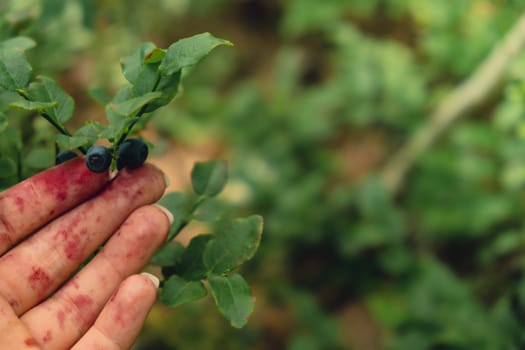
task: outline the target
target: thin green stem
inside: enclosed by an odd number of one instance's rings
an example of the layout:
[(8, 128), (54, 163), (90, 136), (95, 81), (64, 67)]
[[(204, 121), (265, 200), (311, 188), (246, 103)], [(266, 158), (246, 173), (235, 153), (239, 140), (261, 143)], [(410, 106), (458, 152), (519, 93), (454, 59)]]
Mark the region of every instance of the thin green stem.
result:
[(197, 198), (193, 203), (185, 217), (181, 222), (179, 226), (176, 231), (171, 234), (170, 235), (167, 240), (171, 241), (176, 237), (178, 233), (182, 231), (191, 221), (194, 213), (198, 208), (208, 197), (203, 195), (202, 195), (198, 197)]
[[(117, 153), (119, 149), (120, 144), (125, 140), (133, 128), (140, 118), (146, 111), (149, 105), (148, 103), (142, 107), (134, 118), (131, 122), (120, 135), (116, 142), (113, 143), (112, 150), (112, 157), (114, 163), (117, 158)], [(160, 72), (157, 77), (154, 85), (152, 91), (155, 91), (160, 81)]]
[[(48, 121), (51, 124), (61, 133), (67, 136), (72, 136), (72, 134), (62, 125), (58, 123), (50, 116), (46, 113), (45, 112), (41, 112), (42, 117)], [(83, 147), (81, 146), (77, 149), (85, 155), (88, 151)]]
[(72, 134), (63, 126), (58, 123), (48, 114), (44, 112), (41, 112), (42, 117), (48, 121), (50, 123), (61, 133), (67, 136), (72, 136)]

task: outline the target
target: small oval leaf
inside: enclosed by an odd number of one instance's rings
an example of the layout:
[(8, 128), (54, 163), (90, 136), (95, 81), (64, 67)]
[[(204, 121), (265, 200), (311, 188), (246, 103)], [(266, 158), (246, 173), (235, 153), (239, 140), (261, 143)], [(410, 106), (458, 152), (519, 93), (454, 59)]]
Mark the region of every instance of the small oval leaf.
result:
[(72, 118), (74, 112), (75, 104), (73, 98), (63, 90), (61, 86), (55, 81), (49, 77), (39, 76), (37, 82), (34, 82), (29, 85), (28, 91), (33, 101), (53, 103), (53, 105), (44, 109), (45, 112), (59, 124), (64, 124)]
[(19, 89), (25, 89), (29, 83), (32, 73), (32, 68), (28, 62), (24, 54), (18, 50), (12, 49), (0, 48), (0, 87), (13, 92)]
[(241, 275), (237, 274), (234, 274), (229, 276), (212, 275), (208, 278), (209, 284), (213, 297), (218, 308), (225, 318), (229, 320), (231, 325), (236, 328), (242, 328), (247, 322), (248, 318), (254, 310), (254, 297), (253, 297), (249, 286)]
[(83, 146), (87, 145), (90, 141), (89, 137), (83, 136), (70, 136), (59, 134), (55, 136), (55, 140), (58, 145), (59, 145), (61, 149), (66, 150), (71, 150)]
[(215, 196), (222, 191), (227, 181), (227, 163), (223, 160), (213, 160), (208, 162), (196, 163), (191, 174), (192, 186), (196, 194), (210, 197)]
[(161, 266), (171, 266), (175, 264), (181, 257), (185, 250), (184, 246), (177, 242), (167, 242), (157, 251), (150, 261), (150, 264)]
[(220, 45), (233, 46), (233, 45), (230, 41), (216, 37), (211, 34), (206, 32), (182, 39), (169, 46), (159, 68), (163, 75), (170, 75), (180, 70), (185, 67), (191, 66), (196, 64), (204, 58), (215, 48)]
[(138, 97), (132, 98), (128, 100), (112, 105), (111, 104), (111, 109), (116, 113), (123, 116), (132, 116), (138, 112), (141, 108), (150, 102), (160, 97), (163, 94), (159, 92), (151, 92)]
[(262, 217), (254, 215), (246, 218), (237, 219), (232, 222), (231, 226), (218, 232), (213, 240), (208, 243), (204, 252), (203, 257), (204, 263), (209, 272), (218, 274), (227, 272), (239, 266), (253, 257), (258, 248), (262, 234), (263, 224)]
[(201, 281), (189, 281), (177, 275), (173, 275), (165, 282), (162, 290), (160, 296), (161, 301), (165, 304), (173, 307), (202, 298), (207, 295), (207, 291)]

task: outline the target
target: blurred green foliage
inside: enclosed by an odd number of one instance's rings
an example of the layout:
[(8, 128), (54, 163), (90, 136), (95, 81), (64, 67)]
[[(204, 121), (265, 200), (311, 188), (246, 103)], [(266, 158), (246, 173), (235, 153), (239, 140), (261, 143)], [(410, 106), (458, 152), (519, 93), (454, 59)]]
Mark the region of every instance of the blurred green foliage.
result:
[[(153, 122), (162, 138), (194, 146), (211, 139), (220, 145), (232, 168), (231, 183), (222, 199), (223, 205), (261, 214), (265, 219), (265, 237), (255, 258), (243, 271), (257, 295), (256, 313), (241, 331), (233, 330), (216, 315), (208, 312), (209, 299), (168, 313), (163, 307), (155, 308), (136, 348), (143, 349), (333, 349), (521, 349), (525, 344), (525, 231), (523, 189), (525, 182), (525, 55), (520, 55), (492, 96), (458, 122), (420, 158), (409, 174), (403, 191), (392, 199), (376, 175), (392, 154), (404, 143), (446, 93), (468, 77), (516, 21), (525, 5), (519, 0), (323, 0), (264, 1), (258, 0), (67, 1), (23, 1), (14, 2), (0, 28), (31, 36), (39, 43), (30, 53), (40, 72), (60, 75), (78, 95), (87, 96), (90, 86), (114, 91), (122, 82), (117, 61), (140, 41), (152, 41), (161, 46), (185, 35), (210, 31), (235, 43), (234, 50), (219, 50), (200, 65), (196, 72), (183, 80), (184, 92), (170, 107), (160, 111)], [(50, 130), (36, 122), (23, 124), (24, 149), (43, 140)], [(86, 98), (79, 114), (91, 112)], [(78, 72), (87, 67), (91, 73), (88, 79)]]

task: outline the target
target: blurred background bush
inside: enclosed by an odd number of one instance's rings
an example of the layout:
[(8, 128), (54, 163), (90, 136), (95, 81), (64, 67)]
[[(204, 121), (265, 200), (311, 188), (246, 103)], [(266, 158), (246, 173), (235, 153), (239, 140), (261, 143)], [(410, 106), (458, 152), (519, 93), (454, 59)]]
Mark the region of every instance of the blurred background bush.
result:
[[(376, 175), (427, 118), (446, 93), (470, 76), (525, 9), (523, 1), (501, 0), (147, 0), (0, 0), (1, 35), (25, 34), (36, 39), (38, 46), (29, 53), (35, 72), (55, 76), (77, 102), (77, 127), (86, 119), (103, 119), (103, 108), (94, 101), (108, 91), (114, 93), (124, 82), (118, 62), (141, 42), (152, 41), (162, 48), (181, 37), (207, 31), (234, 42), (235, 48), (219, 48), (184, 80), (184, 89), (174, 103), (158, 112), (144, 135), (156, 145), (154, 162), (167, 171), (176, 189), (187, 187), (193, 161), (217, 157), (228, 159), (232, 178), (219, 204), (236, 213), (261, 213), (265, 219), (265, 233), (258, 255), (244, 270), (257, 298), (256, 310), (246, 328), (234, 331), (213, 308), (209, 299), (173, 310), (155, 305), (135, 349), (522, 349), (525, 345), (525, 230), (523, 189), (525, 181), (525, 54), (516, 59), (490, 97), (463, 116), (410, 169), (403, 188), (393, 196)], [(52, 132), (30, 115), (23, 131), (27, 147), (45, 140), (37, 135)], [(198, 228), (189, 228), (182, 241)]]

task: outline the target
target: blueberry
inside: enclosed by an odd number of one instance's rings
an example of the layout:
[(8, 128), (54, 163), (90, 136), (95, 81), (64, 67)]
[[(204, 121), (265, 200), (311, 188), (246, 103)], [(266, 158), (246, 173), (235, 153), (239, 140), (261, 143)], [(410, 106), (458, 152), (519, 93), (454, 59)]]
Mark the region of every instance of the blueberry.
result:
[(97, 173), (101, 173), (105, 171), (109, 168), (112, 159), (110, 150), (108, 148), (101, 146), (92, 146), (88, 151), (86, 155), (86, 164), (88, 168), (92, 171)]
[(140, 167), (144, 163), (147, 158), (148, 154), (148, 148), (145, 142), (140, 139), (132, 138), (130, 139), (126, 139), (119, 147), (119, 155), (117, 159), (117, 168), (120, 169), (124, 167), (127, 167), (132, 169)]
[(57, 154), (55, 158), (55, 164), (57, 165), (65, 162), (69, 160), (73, 159), (77, 157), (77, 154), (73, 151), (69, 150), (67, 151), (63, 151)]

